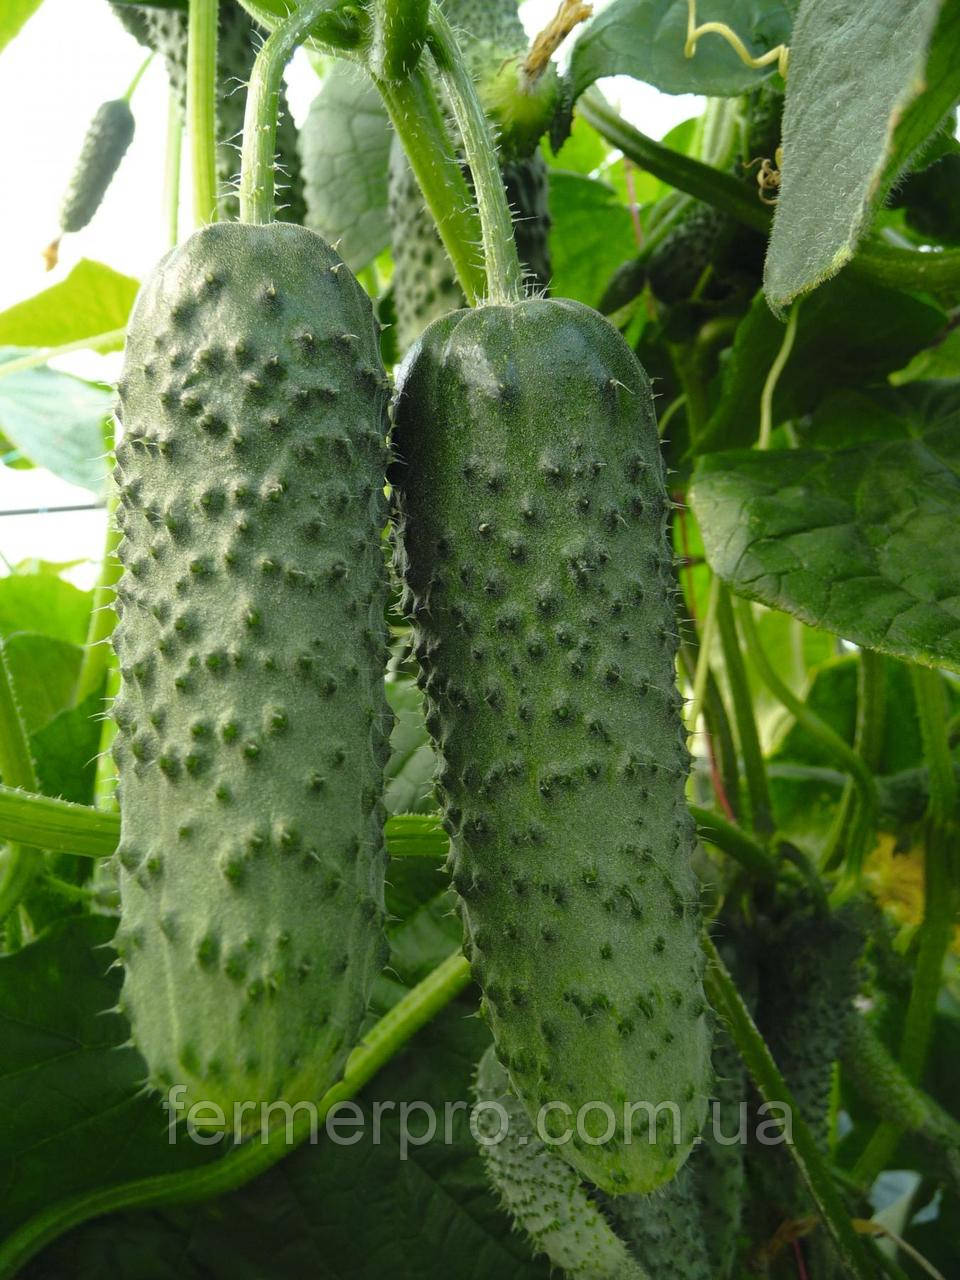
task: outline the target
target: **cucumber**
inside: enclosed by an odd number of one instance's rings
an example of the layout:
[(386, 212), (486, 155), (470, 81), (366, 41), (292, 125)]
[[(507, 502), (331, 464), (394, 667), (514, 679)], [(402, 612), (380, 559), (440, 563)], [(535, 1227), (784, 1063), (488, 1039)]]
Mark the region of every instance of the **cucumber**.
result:
[(644, 1280), (644, 1271), (630, 1258), (625, 1243), (615, 1233), (586, 1192), (576, 1172), (538, 1137), (523, 1107), (510, 1087), (509, 1080), (491, 1045), (479, 1063), (476, 1081), (477, 1110), (476, 1125), (481, 1138), (480, 1151), (490, 1181), (516, 1226), (527, 1236), (536, 1254), (544, 1253), (553, 1267), (558, 1267), (573, 1280)]
[[(122, 565), (115, 641), (122, 687), (114, 708), (121, 822), (118, 852), (122, 909), (117, 945), (125, 970), (122, 998), (154, 1087), (186, 1086), (185, 1105), (205, 1099), (223, 1108), (229, 1125), (234, 1103), (317, 1100), (335, 1079), (357, 1035), (371, 985), (383, 961), (382, 767), (388, 754), (388, 712), (383, 690), (388, 586), (382, 552), (387, 387), (369, 300), (337, 254), (317, 234), (295, 226), (220, 223), (200, 230), (164, 258), (141, 291), (129, 327), (120, 395), (123, 438), (117, 450)], [(257, 1109), (241, 1118), (243, 1131), (262, 1122)]]
[[(633, 1258), (638, 1260), (649, 1274), (657, 1280), (719, 1280), (719, 1274), (711, 1270), (693, 1169), (688, 1165), (679, 1171), (675, 1179), (648, 1195), (631, 1194), (606, 1198), (603, 1208), (619, 1237), (625, 1241)], [(698, 1162), (696, 1152), (690, 1164)]]
[[(432, 324), (402, 367), (395, 406), (397, 559), (422, 672), (430, 730), (443, 760), (439, 789), (452, 842), (451, 867), (465, 922), (466, 943), (500, 1057), (531, 1117), (548, 1101), (577, 1109), (591, 1101), (612, 1107), (613, 1136), (601, 1146), (591, 1143), (609, 1124), (599, 1110), (581, 1116), (582, 1134), (557, 1149), (585, 1176), (610, 1192), (649, 1191), (672, 1176), (685, 1160), (705, 1115), (710, 1078), (710, 1030), (702, 983), (698, 893), (691, 865), (695, 831), (683, 799), (689, 760), (675, 679), (674, 581), (667, 539), (668, 504), (649, 382), (629, 348), (607, 320), (577, 302), (533, 300), (456, 313)], [(624, 1104), (674, 1105), (655, 1114), (653, 1141), (641, 1111), (633, 1141), (626, 1144)], [(544, 1119), (551, 1136), (568, 1126), (556, 1109)]]
[[(236, 219), (240, 210), (236, 188), (240, 145), (246, 101), (246, 88), (263, 33), (237, 2), (219, 6), (217, 62), (217, 177), (220, 190), (219, 206), (221, 218)], [(163, 57), (171, 85), (178, 96), (185, 120), (187, 96), (187, 12), (145, 6), (116, 5), (112, 8), (128, 31), (142, 44)], [(296, 128), (289, 110), (285, 92), (281, 88), (276, 138), (278, 177), (278, 220), (301, 223), (306, 216)]]
[(702, 1234), (712, 1280), (724, 1280), (733, 1274), (741, 1226), (745, 1189), (744, 1145), (728, 1141), (740, 1130), (741, 1107), (748, 1099), (746, 1072), (730, 1036), (720, 1027), (715, 1033), (713, 1052), (714, 1083), (711, 1119), (691, 1162), (694, 1173), (693, 1189), (699, 1206)]
[[(388, 211), (394, 267), (394, 294), (397, 317), (397, 345), (403, 353), (432, 321), (465, 304), (454, 272), (398, 138), (391, 147), (388, 186)], [(547, 166), (538, 151), (530, 156), (503, 162), (502, 169), (508, 200), (515, 215), (515, 235), (519, 256), (532, 285), (545, 290), (550, 276)], [(475, 79), (482, 80), (487, 73), (500, 67), (506, 54), (518, 54), (526, 48), (526, 35), (518, 16), (516, 0), (449, 0), (442, 6), (459, 39), (466, 63)]]
[(134, 118), (128, 102), (122, 98), (104, 102), (97, 110), (89, 126), (82, 145), (81, 152), (61, 206), (59, 225), (62, 233), (75, 233), (87, 226), (96, 212), (133, 138), (135, 127)]

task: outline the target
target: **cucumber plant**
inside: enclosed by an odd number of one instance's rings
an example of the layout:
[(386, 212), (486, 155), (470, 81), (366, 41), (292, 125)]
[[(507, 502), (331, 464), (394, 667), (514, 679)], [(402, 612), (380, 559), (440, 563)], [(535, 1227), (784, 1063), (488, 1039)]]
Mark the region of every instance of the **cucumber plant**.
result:
[[(493, 1276), (917, 1277), (955, 1274), (960, 1164), (955, 1090), (958, 903), (957, 577), (960, 253), (955, 239), (956, 25), (951, 6), (931, 0), (893, 34), (880, 0), (758, 4), (750, 22), (696, 5), (562, 1), (541, 31), (508, 0), (167, 0), (149, 5), (92, 0), (85, 21), (127, 26), (131, 78), (147, 45), (168, 67), (174, 109), (138, 89), (136, 113), (167, 112), (166, 209), (179, 207), (178, 144), (187, 138), (195, 226), (150, 247), (142, 283), (90, 260), (0, 315), (0, 411), (7, 461), (53, 469), (112, 512), (99, 573), (32, 558), (0, 578), (0, 1150), (0, 1276), (212, 1275)], [(324, 133), (302, 148), (344, 253), (307, 227), (293, 191), (298, 131), (283, 102), (283, 69), (300, 44), (299, 87), (317, 79)], [(645, 95), (632, 126), (596, 87), (613, 74), (708, 101), (668, 133), (646, 117), (669, 100)], [(51, 64), (37, 21), (2, 52), (24, 75), (39, 122)], [(104, 351), (115, 389), (62, 372), (56, 357)], [(116, 155), (92, 147), (84, 212)], [(70, 85), (89, 93), (93, 60), (78, 56)]]

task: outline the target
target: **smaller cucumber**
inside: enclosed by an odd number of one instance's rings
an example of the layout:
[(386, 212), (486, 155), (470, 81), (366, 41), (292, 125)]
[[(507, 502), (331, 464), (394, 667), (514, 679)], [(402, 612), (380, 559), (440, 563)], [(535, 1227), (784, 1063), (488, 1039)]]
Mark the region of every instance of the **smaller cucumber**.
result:
[(75, 233), (87, 226), (96, 212), (133, 138), (135, 126), (133, 114), (125, 98), (105, 101), (97, 110), (88, 128), (75, 169), (62, 202), (60, 214), (60, 229), (62, 233)]
[[(538, 1138), (524, 1107), (510, 1087), (509, 1080), (491, 1045), (479, 1063), (476, 1080), (477, 1103), (485, 1105), (475, 1114), (480, 1150), (488, 1176), (512, 1220), (528, 1237), (536, 1253), (542, 1253), (573, 1280), (644, 1280), (645, 1272), (630, 1259), (625, 1243), (617, 1236), (586, 1192), (576, 1171)], [(500, 1141), (494, 1141), (505, 1122), (506, 1131)]]

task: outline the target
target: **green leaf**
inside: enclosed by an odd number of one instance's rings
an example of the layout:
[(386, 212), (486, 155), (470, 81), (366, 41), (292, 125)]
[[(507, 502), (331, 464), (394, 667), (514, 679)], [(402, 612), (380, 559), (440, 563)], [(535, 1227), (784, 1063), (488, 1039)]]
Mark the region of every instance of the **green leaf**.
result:
[(600, 168), (610, 153), (610, 146), (592, 126), (580, 115), (574, 115), (570, 132), (558, 152), (553, 151), (547, 138), (543, 139), (541, 146), (546, 160), (550, 167), (585, 176), (589, 176)]
[(689, 496), (703, 531), (708, 563), (737, 593), (791, 614), (869, 648), (917, 662), (960, 670), (960, 437), (957, 408), (950, 421), (933, 427), (921, 438), (872, 442), (846, 449), (761, 453), (741, 451), (709, 455), (699, 461)]
[[(73, 483), (102, 495), (107, 477), (105, 426), (113, 405), (114, 395), (106, 388), (46, 367), (35, 367), (0, 378), (0, 430), (9, 441), (34, 463)], [(16, 348), (0, 348), (0, 362), (16, 358), (24, 353)]]
[(858, 239), (867, 228), (876, 199), (882, 197), (881, 184), (887, 161), (892, 152), (894, 128), (909, 104), (922, 90), (927, 51), (942, 0), (905, 0), (893, 7), (885, 0), (803, 0), (790, 43), (790, 66), (784, 107), (782, 176), (766, 265), (764, 286), (769, 305), (778, 311), (840, 270), (853, 256)]
[(390, 125), (380, 97), (369, 78), (346, 62), (336, 62), (327, 74), (299, 133), (307, 207), (307, 224), (335, 245), (350, 268), (356, 271), (367, 265), (389, 242), (389, 224), (387, 216), (387, 175), (391, 137)]
[(891, 375), (890, 382), (895, 386), (928, 379), (948, 379), (960, 376), (960, 327), (952, 329), (936, 344), (921, 351), (904, 368)]
[[(334, 1280), (426, 1280), (441, 1274), (464, 1280), (548, 1280), (548, 1265), (530, 1260), (528, 1244), (516, 1234), (489, 1189), (475, 1143), (469, 1132), (466, 1107), (452, 1110), (452, 1103), (472, 1101), (472, 1075), (490, 1037), (468, 1000), (459, 1000), (420, 1032), (409, 1049), (396, 1057), (358, 1097), (363, 1125), (350, 1124), (356, 1112), (344, 1110), (338, 1144), (321, 1131), (316, 1144), (307, 1143), (245, 1188), (209, 1203), (170, 1208), (161, 1212), (126, 1213), (86, 1224), (49, 1248), (32, 1267), (35, 1278), (69, 1274), (74, 1280), (99, 1280), (106, 1267), (112, 1277), (143, 1278), (146, 1267), (152, 1280), (206, 1280), (211, 1276), (228, 1276), (233, 1280), (301, 1280), (309, 1275)], [(426, 1103), (437, 1114), (438, 1134), (432, 1141), (402, 1149), (400, 1107)], [(422, 1135), (426, 1120), (416, 1109), (408, 1119), (408, 1133)], [(374, 1141), (374, 1107), (379, 1104), (379, 1141)], [(450, 1104), (449, 1139), (444, 1132), (445, 1104)], [(182, 1139), (173, 1150), (192, 1145)]]
[[(827, 393), (839, 387), (879, 380), (898, 368), (942, 331), (946, 314), (930, 302), (846, 274), (821, 288), (801, 305), (793, 349), (779, 379), (773, 401), (773, 425), (809, 412)], [(757, 295), (736, 332), (734, 343), (723, 368), (719, 399), (701, 436), (695, 441), (695, 453), (752, 443), (757, 438), (762, 388), (783, 340), (784, 328), (770, 312), (761, 293)]]
[(6, 0), (0, 15), (0, 51), (16, 36), (26, 21), (39, 7), (42, 0)]
[(549, 174), (549, 197), (551, 218), (550, 251), (553, 269), (551, 288), (552, 294), (596, 306), (610, 277), (618, 266), (636, 254), (636, 240), (629, 212), (606, 183), (574, 174), (553, 170)]
[(78, 646), (45, 636), (27, 632), (17, 632), (6, 642), (5, 651), (22, 709), (26, 729), (29, 734), (40, 728), (71, 703), (84, 651)]
[[(664, 92), (732, 96), (748, 91), (776, 68), (752, 69), (742, 62), (726, 40), (712, 34), (701, 37), (693, 58), (683, 56), (687, 29), (687, 0), (615, 0), (589, 22), (574, 46), (569, 64), (575, 98), (600, 78), (622, 73), (647, 82)], [(697, 7), (697, 22), (722, 21), (732, 27), (755, 56), (790, 40), (790, 7), (781, 0), (701, 0)]]
[(115, 1182), (184, 1167), (203, 1158), (206, 1150), (189, 1143), (168, 1144), (164, 1114), (157, 1100), (139, 1092), (146, 1068), (136, 1052), (122, 1046), (129, 1032), (123, 1019), (110, 1011), (116, 1004), (121, 979), (108, 944), (116, 922), (103, 916), (68, 919), (51, 927), (37, 941), (0, 961), (0, 1237), (37, 1211), (66, 1196)]
[(100, 691), (93, 693), (78, 706), (64, 709), (31, 735), (31, 748), (35, 759), (40, 789), (44, 794), (83, 804), (92, 804), (97, 760), (100, 744), (104, 703)]
[[(43, 348), (64, 345), (125, 327), (139, 286), (138, 281), (96, 261), (81, 259), (64, 280), (0, 313), (0, 345)], [(119, 349), (123, 342), (118, 342), (101, 350)]]
[(92, 601), (92, 592), (85, 592), (60, 578), (44, 573), (18, 573), (0, 579), (0, 636), (9, 636), (19, 631), (29, 631), (78, 645), (85, 643)]
[(433, 789), (433, 780), (436, 769), (436, 757), (430, 742), (424, 719), (422, 695), (411, 676), (389, 678), (386, 683), (387, 698), (395, 717), (390, 739), (391, 755), (384, 771), (384, 802), (388, 814), (432, 812), (437, 807)]

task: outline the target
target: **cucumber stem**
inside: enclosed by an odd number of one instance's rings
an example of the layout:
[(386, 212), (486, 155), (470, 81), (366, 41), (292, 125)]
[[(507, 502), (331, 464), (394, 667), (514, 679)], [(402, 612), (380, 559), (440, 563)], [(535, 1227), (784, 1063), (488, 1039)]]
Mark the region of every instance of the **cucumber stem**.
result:
[(406, 155), (469, 306), (475, 306), (486, 289), (486, 278), (477, 250), (482, 235), (479, 218), (450, 139), (448, 130), (422, 61), (408, 78), (395, 81), (374, 80)]
[(123, 570), (116, 553), (120, 540), (120, 532), (115, 523), (115, 514), (118, 500), (115, 484), (111, 481), (106, 507), (107, 527), (103, 557), (97, 582), (95, 587), (81, 665), (74, 692), (73, 705), (77, 706), (93, 693), (102, 690), (111, 659), (111, 652), (108, 641), (115, 622), (113, 603), (116, 595), (115, 588)]
[(298, 46), (306, 39), (318, 17), (333, 6), (332, 0), (306, 0), (276, 26), (264, 43), (255, 60), (247, 95), (244, 120), (239, 198), (241, 223), (266, 224), (274, 219), (276, 127), (280, 92), (284, 68)]
[(767, 782), (766, 771), (754, 714), (752, 696), (739, 643), (729, 590), (724, 584), (719, 592), (717, 618), (732, 703), (750, 808), (751, 825), (754, 831), (762, 837), (769, 836), (773, 830), (772, 806)]
[(318, 1101), (315, 1109), (296, 1110), (290, 1143), (284, 1125), (275, 1130), (263, 1141), (247, 1141), (213, 1163), (186, 1172), (155, 1176), (77, 1195), (40, 1211), (0, 1244), (0, 1280), (11, 1280), (38, 1252), (68, 1230), (96, 1217), (123, 1209), (204, 1201), (238, 1188), (272, 1166), (310, 1136), (313, 1125), (322, 1123), (334, 1105), (352, 1098), (406, 1044), (409, 1039), (463, 990), (470, 980), (470, 966), (461, 953), (454, 954), (437, 967), (375, 1024), (348, 1058), (343, 1078)]
[(217, 219), (216, 150), (215, 102), (218, 0), (190, 0), (188, 14), (187, 91), (187, 119), (192, 161), (194, 223), (198, 228)]
[(179, 216), (183, 122), (178, 97), (171, 85), (168, 94), (168, 104), (167, 127), (165, 149), (163, 199), (167, 214), (168, 243), (171, 248), (177, 244), (179, 237)]
[[(858, 673), (857, 712), (854, 747), (872, 773), (876, 773), (880, 762), (885, 718), (885, 664), (883, 656), (869, 649), (862, 649), (859, 656)], [(845, 848), (862, 843), (866, 835), (860, 829), (865, 819), (853, 782), (848, 779), (845, 784), (839, 813), (823, 863), (825, 871), (834, 869), (842, 859)]]
[(811, 1194), (821, 1218), (835, 1245), (848, 1274), (858, 1280), (867, 1280), (878, 1274), (877, 1256), (873, 1246), (858, 1238), (827, 1163), (797, 1107), (788, 1086), (712, 941), (705, 936), (704, 947), (708, 962), (705, 980), (709, 999), (731, 1035), (757, 1089), (764, 1101), (786, 1109), (791, 1118), (792, 1141), (787, 1148)]
[[(39, 790), (36, 773), (28, 738), (7, 658), (5, 643), (0, 639), (0, 777), (7, 786), (26, 789), (35, 792)], [(20, 903), (43, 865), (42, 853), (33, 848), (11, 841), (0, 861), (0, 925)]]
[(473, 178), (481, 229), (487, 284), (487, 300), (494, 304), (511, 304), (522, 298), (522, 273), (513, 233), (513, 225), (491, 131), (450, 26), (439, 7), (435, 5), (431, 11), (429, 34), (430, 47), (463, 142), (465, 155)]
[(154, 56), (152, 51), (142, 63), (135, 74), (123, 97), (125, 101), (129, 103), (144, 74), (151, 63)]

